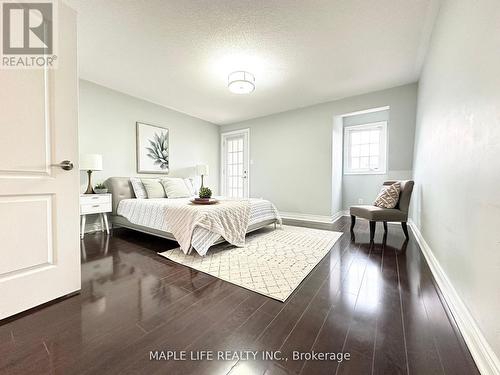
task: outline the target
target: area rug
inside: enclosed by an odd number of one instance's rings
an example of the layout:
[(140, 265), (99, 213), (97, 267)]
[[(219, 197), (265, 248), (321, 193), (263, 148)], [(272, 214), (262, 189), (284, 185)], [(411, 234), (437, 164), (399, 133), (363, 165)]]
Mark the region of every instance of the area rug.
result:
[(245, 246), (240, 248), (226, 243), (213, 246), (204, 257), (200, 256), (196, 253), (185, 255), (180, 248), (167, 251), (159, 254), (173, 261), (214, 276), (221, 279), (280, 301), (285, 301), (304, 279), (325, 256), (341, 236), (342, 232), (337, 232), (290, 226), (283, 226), (277, 229), (270, 227), (265, 228), (247, 235)]

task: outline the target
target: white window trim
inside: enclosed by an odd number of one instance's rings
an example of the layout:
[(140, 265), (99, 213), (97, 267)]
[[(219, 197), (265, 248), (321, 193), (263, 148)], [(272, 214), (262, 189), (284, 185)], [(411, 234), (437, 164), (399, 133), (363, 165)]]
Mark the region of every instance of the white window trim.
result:
[[(380, 121), (382, 122), (367, 123), (367, 124), (348, 126), (344, 127), (344, 139), (343, 145), (344, 149), (343, 156), (343, 169), (344, 175), (378, 175), (387, 173), (388, 146), (387, 135), (387, 121)], [(349, 132), (353, 130), (361, 130), (375, 127), (381, 127), (382, 134), (381, 135), (381, 147), (386, 151), (380, 154), (381, 160), (381, 169), (377, 170), (350, 170), (348, 164), (350, 157), (351, 147), (349, 135)]]

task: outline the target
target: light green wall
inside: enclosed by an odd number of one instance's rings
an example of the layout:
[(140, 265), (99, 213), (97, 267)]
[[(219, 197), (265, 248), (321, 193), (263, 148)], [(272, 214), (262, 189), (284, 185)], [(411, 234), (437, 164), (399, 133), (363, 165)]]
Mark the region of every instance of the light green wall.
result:
[[(219, 127), (213, 124), (161, 106), (104, 87), (81, 79), (79, 85), (79, 142), (80, 154), (93, 153), (102, 154), (104, 170), (94, 172), (94, 184), (102, 181), (111, 176), (134, 176), (138, 175), (136, 171), (136, 121), (154, 124), (169, 128), (170, 156), (170, 172), (169, 176), (190, 177), (194, 176), (194, 165), (201, 163), (208, 163), (210, 168), (210, 175), (206, 177), (205, 184), (211, 187), (217, 194), (219, 179)], [(87, 179), (86, 174), (82, 171), (81, 176), (82, 191), (84, 191)]]
[[(328, 216), (342, 208), (341, 200), (333, 199), (332, 184), (332, 177), (332, 139), (334, 118), (347, 113), (390, 105), (389, 146), (391, 156), (389, 160), (390, 175), (394, 170), (396, 175), (407, 175), (412, 168), (412, 163), (416, 109), (417, 84), (410, 84), (394, 88), (339, 100), (228, 125), (221, 127), (221, 132), (239, 129), (250, 128), (250, 158), (253, 162), (250, 166), (250, 195), (256, 197), (263, 197), (274, 202), (280, 211), (317, 215)], [(359, 177), (348, 192), (356, 197), (360, 194), (377, 194), (381, 181), (372, 181), (372, 176), (355, 176)], [(371, 192), (362, 191), (367, 185), (374, 186)], [(341, 190), (341, 186), (335, 188)]]
[[(420, 83), (415, 151), (414, 176), (416, 183), (413, 195), (413, 219), (450, 282), (496, 355), (497, 365), (500, 354), (500, 278), (500, 35), (500, 2), (496, 0), (474, 1), (460, 1), (451, 0), (443, 2), (433, 33)], [(482, 354), (489, 349), (483, 346), (478, 354)], [(467, 330), (475, 330), (468, 324)]]
[[(411, 166), (406, 170), (394, 170), (394, 166), (399, 166), (400, 160), (402, 153), (393, 150), (401, 141), (392, 125), (390, 118), (390, 109), (385, 110), (348, 116), (343, 118), (343, 127), (351, 126), (383, 121), (387, 121), (388, 125), (388, 135), (391, 140), (388, 146), (387, 169), (387, 173), (383, 174), (363, 175), (343, 175), (342, 184), (342, 208), (346, 211), (351, 205), (364, 204), (371, 204), (378, 193), (383, 182), (389, 178), (400, 179), (407, 179), (411, 177)], [(408, 156), (405, 152), (403, 155)]]

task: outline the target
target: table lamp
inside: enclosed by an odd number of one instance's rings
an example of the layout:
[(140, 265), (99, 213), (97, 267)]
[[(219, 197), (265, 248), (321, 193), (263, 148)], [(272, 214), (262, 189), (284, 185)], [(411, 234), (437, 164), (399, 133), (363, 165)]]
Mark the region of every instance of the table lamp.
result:
[(199, 188), (203, 188), (204, 186), (204, 176), (208, 176), (209, 174), (209, 166), (205, 164), (200, 164), (196, 166), (196, 172), (198, 173), (196, 174), (201, 176), (201, 187)]
[(80, 160), (79, 166), (80, 170), (86, 170), (88, 175), (88, 185), (87, 189), (84, 194), (95, 194), (92, 186), (91, 177), (93, 171), (102, 171), (102, 155), (96, 154), (87, 154), (85, 155), (81, 155)]

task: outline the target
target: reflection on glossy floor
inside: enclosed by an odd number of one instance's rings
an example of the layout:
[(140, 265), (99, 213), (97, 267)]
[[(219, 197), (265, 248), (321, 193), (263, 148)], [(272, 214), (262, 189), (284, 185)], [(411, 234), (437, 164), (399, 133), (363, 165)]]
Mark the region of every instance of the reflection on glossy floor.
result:
[[(473, 374), (477, 372), (470, 355), (440, 299), (429, 270), (413, 237), (405, 244), (400, 227), (390, 226), (386, 244), (382, 245), (382, 231), (379, 227), (374, 247), (368, 246), (367, 223), (360, 222), (356, 229), (356, 240), (352, 242), (348, 230), (348, 218), (341, 218), (331, 228), (346, 232), (331, 251), (284, 304), (176, 264), (154, 253), (175, 247), (176, 243), (126, 230), (118, 230), (109, 238), (100, 233), (87, 235), (82, 243), (82, 290), (80, 294), (0, 325), (0, 374), (228, 374), (405, 374)], [(289, 361), (254, 361), (233, 359), (225, 361), (149, 361), (149, 350), (279, 350)], [(342, 362), (292, 360), (292, 350), (304, 352), (349, 352), (351, 360)]]

